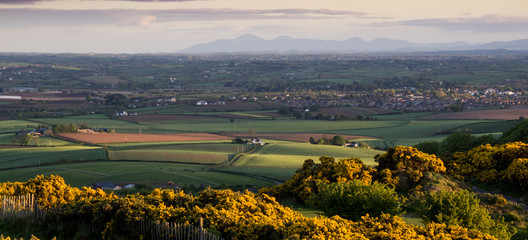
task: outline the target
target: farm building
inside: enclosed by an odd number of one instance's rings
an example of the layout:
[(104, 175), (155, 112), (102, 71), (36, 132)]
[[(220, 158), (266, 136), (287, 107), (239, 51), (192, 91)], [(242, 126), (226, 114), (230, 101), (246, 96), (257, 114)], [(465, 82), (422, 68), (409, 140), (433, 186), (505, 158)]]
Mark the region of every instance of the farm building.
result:
[(196, 105), (199, 106), (208, 105), (207, 101), (203, 100), (201, 100), (197, 102)]
[(122, 189), (121, 187), (116, 185), (111, 181), (103, 181), (99, 182), (95, 182), (92, 186), (92, 188), (96, 189), (96, 188), (113, 190), (118, 190)]
[(257, 138), (253, 138), (246, 144), (258, 145), (256, 144), (263, 145), (265, 144), (261, 139)]

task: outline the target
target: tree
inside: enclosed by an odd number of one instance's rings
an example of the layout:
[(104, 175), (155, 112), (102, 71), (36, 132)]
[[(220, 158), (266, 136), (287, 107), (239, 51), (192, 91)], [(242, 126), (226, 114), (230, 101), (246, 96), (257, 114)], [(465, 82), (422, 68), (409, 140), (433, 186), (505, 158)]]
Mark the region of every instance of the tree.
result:
[(415, 148), (416, 148), (420, 151), (430, 154), (437, 154), (439, 153), (440, 143), (436, 141), (425, 141), (427, 142), (422, 142), (413, 146)]
[(19, 141), (21, 146), (26, 146), (30, 144), (33, 139), (33, 136), (31, 134), (27, 133), (28, 134), (25, 134), (21, 136)]
[(332, 142), (333, 145), (337, 145), (340, 146), (345, 145), (346, 141), (346, 140), (343, 136), (339, 135), (337, 135), (333, 137)]
[(76, 124), (71, 123), (73, 124), (58, 124), (53, 126), (53, 132), (56, 133), (66, 133), (77, 132), (78, 130)]
[(105, 96), (106, 104), (106, 105), (123, 106), (127, 104), (128, 104), (128, 99), (125, 95), (121, 94), (109, 94)]

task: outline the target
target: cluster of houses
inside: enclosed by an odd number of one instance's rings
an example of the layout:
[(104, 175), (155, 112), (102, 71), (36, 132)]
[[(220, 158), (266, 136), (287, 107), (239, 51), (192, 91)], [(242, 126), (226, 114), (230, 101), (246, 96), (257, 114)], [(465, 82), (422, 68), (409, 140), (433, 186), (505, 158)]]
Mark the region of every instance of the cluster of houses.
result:
[(362, 147), (362, 143), (356, 142), (348, 142), (346, 143), (345, 143), (344, 147), (348, 147), (357, 148), (361, 147), (369, 149), (371, 148), (368, 144), (364, 144), (364, 142)]
[(48, 136), (52, 134), (52, 130), (47, 128), (34, 128), (36, 129), (28, 130), (24, 130), (17, 133), (18, 138), (19, 137), (29, 134), (34, 137), (47, 136)]
[(521, 92), (505, 91), (501, 91), (491, 88), (487, 88), (482, 90), (450, 89), (444, 90), (452, 94), (456, 94), (456, 99), (448, 97), (440, 98), (434, 96), (430, 94), (421, 94), (413, 91), (416, 89), (407, 89), (412, 91), (401, 91), (391, 95), (385, 95), (361, 93), (346, 94), (334, 94), (324, 95), (320, 94), (315, 97), (307, 98), (303, 96), (293, 96), (289, 94), (280, 94), (263, 97), (274, 102), (283, 103), (290, 107), (299, 108), (304, 108), (307, 106), (317, 105), (323, 108), (327, 107), (346, 106), (358, 106), (371, 107), (401, 111), (427, 111), (448, 109), (461, 102), (463, 109), (471, 109), (489, 107), (505, 107), (526, 104), (528, 101), (528, 96)]
[(133, 112), (131, 113), (129, 113), (126, 111), (118, 111), (114, 112), (113, 116), (134, 116), (138, 114)]
[(197, 102), (196, 105), (199, 106), (203, 106), (212, 104), (215, 105), (226, 105), (226, 102), (224, 101), (218, 101), (211, 103), (209, 103), (205, 100), (201, 100)]
[(247, 144), (256, 145), (263, 145), (265, 144), (261, 139), (257, 138), (251, 138), (247, 143)]

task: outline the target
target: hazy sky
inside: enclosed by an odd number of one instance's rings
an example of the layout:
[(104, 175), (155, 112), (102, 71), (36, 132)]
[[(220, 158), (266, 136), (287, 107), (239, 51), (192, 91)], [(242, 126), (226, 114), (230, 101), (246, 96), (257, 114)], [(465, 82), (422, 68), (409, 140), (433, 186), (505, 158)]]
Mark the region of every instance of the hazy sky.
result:
[(209, 42), (218, 39), (230, 39), (248, 33), (267, 39), (285, 35), (295, 38), (307, 38), (331, 40), (343, 40), (354, 37), (370, 40), (383, 37), (423, 43), (463, 41), (474, 43), (512, 40), (528, 38), (528, 0), (119, 0), (112, 1), (98, 0), (0, 0), (0, 52), (58, 52), (135, 53), (172, 52), (200, 43)]

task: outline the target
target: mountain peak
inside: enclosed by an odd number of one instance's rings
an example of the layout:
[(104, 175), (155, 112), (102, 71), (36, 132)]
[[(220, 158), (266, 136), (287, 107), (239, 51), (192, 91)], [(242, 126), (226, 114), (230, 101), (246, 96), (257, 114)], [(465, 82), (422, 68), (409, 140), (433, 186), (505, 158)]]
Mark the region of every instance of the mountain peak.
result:
[(292, 40), (294, 39), (290, 37), (285, 35), (282, 35), (278, 37), (273, 40)]
[(199, 44), (183, 50), (178, 51), (184, 53), (201, 53), (240, 52), (287, 52), (291, 51), (302, 52), (340, 52), (344, 53), (363, 52), (388, 52), (437, 51), (468, 50), (473, 50), (481, 48), (487, 49), (491, 49), (528, 50), (528, 39), (524, 39), (506, 42), (494, 42), (486, 44), (470, 44), (462, 42), (444, 43), (435, 43), (423, 44), (411, 42), (404, 40), (396, 40), (385, 38), (380, 38), (369, 41), (365, 41), (359, 38), (351, 38), (344, 41), (319, 40), (315, 39), (297, 39), (282, 35), (272, 40), (266, 40), (252, 34), (247, 33), (242, 35), (235, 39), (223, 39), (208, 43)]
[(252, 34), (247, 33), (245, 34), (244, 34), (238, 37), (236, 40), (242, 40), (246, 41), (251, 40), (264, 40), (262, 39), (261, 38), (257, 36)]

